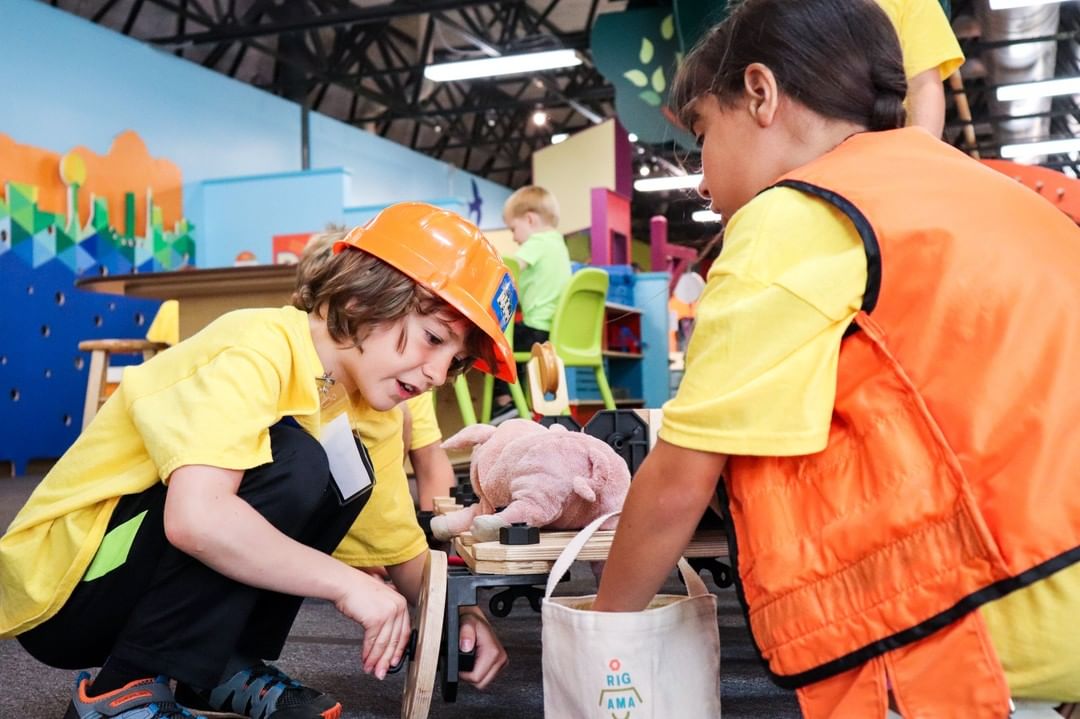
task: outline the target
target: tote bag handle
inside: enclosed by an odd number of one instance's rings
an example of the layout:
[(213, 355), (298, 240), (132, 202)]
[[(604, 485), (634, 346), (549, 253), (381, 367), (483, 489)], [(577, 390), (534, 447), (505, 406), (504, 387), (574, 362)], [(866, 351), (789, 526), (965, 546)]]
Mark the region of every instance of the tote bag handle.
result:
[[(566, 546), (554, 564), (548, 578), (545, 595), (545, 599), (551, 597), (555, 587), (566, 573), (584, 546), (601, 525), (610, 518), (619, 515), (619, 510), (601, 516), (596, 519), (578, 533)], [(688, 591), (689, 596), (694, 597), (708, 594), (708, 590), (703, 581), (684, 558), (680, 557), (678, 567)]]

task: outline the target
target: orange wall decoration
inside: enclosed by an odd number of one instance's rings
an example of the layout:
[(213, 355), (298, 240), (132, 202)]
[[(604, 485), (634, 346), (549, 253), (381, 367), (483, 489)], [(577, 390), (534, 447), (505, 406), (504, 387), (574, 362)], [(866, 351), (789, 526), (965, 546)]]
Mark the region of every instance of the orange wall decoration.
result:
[[(89, 216), (91, 195), (107, 200), (110, 216), (120, 232), (127, 230), (123, 225), (125, 214), (125, 192), (135, 192), (136, 216), (133, 234), (141, 235), (146, 225), (146, 189), (152, 192), (154, 205), (162, 210), (163, 227), (170, 228), (182, 217), (182, 175), (180, 169), (170, 161), (152, 157), (142, 139), (136, 132), (129, 130), (118, 134), (106, 155), (100, 155), (79, 145), (63, 155), (78, 155), (84, 162), (86, 179), (78, 195), (80, 227), (85, 224)], [(0, 186), (9, 181), (25, 183), (38, 188), (38, 207), (43, 210), (63, 214), (67, 209), (67, 189), (60, 175), (61, 154), (18, 143), (0, 132)]]

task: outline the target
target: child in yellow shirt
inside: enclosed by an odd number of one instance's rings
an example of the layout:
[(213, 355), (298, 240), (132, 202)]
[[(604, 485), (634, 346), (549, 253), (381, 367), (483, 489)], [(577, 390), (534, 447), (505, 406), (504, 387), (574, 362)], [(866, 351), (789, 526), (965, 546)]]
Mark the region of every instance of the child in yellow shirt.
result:
[[(796, 688), (806, 717), (884, 715), (890, 692), (906, 716), (1005, 717), (1011, 696), (1064, 703), (1080, 695), (1076, 621), (1080, 592), (1071, 432), (1080, 390), (1072, 373), (1057, 374), (1018, 359), (1025, 352), (1053, 367), (1073, 365), (1078, 343), (1062, 342), (1059, 328), (1075, 326), (1076, 249), (1080, 244), (1076, 227), (1055, 209), (918, 131), (904, 128), (906, 84), (899, 46), (881, 8), (862, 0), (745, 0), (683, 64), (674, 93), (676, 108), (702, 144), (702, 194), (727, 220), (724, 251), (711, 268), (678, 395), (665, 406), (659, 443), (635, 476), (594, 608), (603, 611), (640, 610), (667, 575), (722, 478), (740, 583), (753, 631), (779, 681)], [(926, 539), (946, 527), (950, 511), (920, 482), (947, 467), (975, 500), (969, 511), (1001, 556), (1025, 556), (1061, 524), (1062, 553), (983, 575), (955, 603), (949, 594), (970, 586), (948, 549), (974, 549), (950, 531), (939, 543)], [(917, 410), (931, 424), (941, 455), (892, 454), (896, 417)], [(891, 562), (905, 546), (944, 548), (941, 563), (922, 573)], [(839, 404), (893, 376), (904, 403)], [(941, 212), (942, 187), (967, 187), (962, 179), (981, 187), (948, 198), (964, 210)], [(963, 386), (996, 371), (1019, 382)], [(1015, 235), (1038, 236), (1039, 250), (1015, 248)], [(956, 342), (955, 351), (926, 353), (930, 342)], [(845, 630), (861, 623), (869, 641)], [(840, 79), (829, 71), (838, 64), (848, 69)]]
[(922, 127), (939, 139), (942, 135), (945, 118), (945, 99), (943, 82), (963, 64), (964, 57), (946, 16), (938, 0), (876, 0), (892, 22), (899, 38), (908, 85), (907, 96), (908, 124)]
[[(183, 707), (267, 718), (286, 706), (297, 719), (340, 716), (340, 703), (293, 680), (263, 660), (277, 658), (304, 596), (324, 598), (365, 628), (361, 668), (379, 678), (402, 657), (410, 630), (406, 599), (416, 600), (423, 557), (403, 558), (394, 583), (404, 594), (330, 556), (371, 497), (372, 463), (364, 445), (354, 441), (350, 425), (441, 384), (471, 364), (511, 380), (516, 375), (504, 332), (516, 302), (507, 268), (473, 224), (447, 211), (416, 202), (394, 205), (336, 245), (335, 255), (302, 290), (299, 306), (229, 312), (197, 334), (125, 373), (118, 389), (36, 489), (0, 541), (0, 636), (14, 636), (40, 661), (61, 668), (103, 667), (93, 682), (81, 673), (67, 715), (76, 718), (104, 715), (133, 719), (191, 716)], [(473, 615), (479, 667), (472, 674), (484, 680), (501, 666), (497, 642), (482, 619)], [(176, 697), (161, 677), (177, 679)], [(468, 256), (467, 267), (450, 260)]]

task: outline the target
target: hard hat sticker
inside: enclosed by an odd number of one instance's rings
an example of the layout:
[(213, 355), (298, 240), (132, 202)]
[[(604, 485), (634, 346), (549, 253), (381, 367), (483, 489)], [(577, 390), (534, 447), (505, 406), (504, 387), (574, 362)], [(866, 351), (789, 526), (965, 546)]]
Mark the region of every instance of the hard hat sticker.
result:
[(513, 320), (518, 302), (517, 292), (509, 273), (505, 273), (495, 293), (491, 306), (494, 312), (494, 316), (500, 327), (504, 332)]

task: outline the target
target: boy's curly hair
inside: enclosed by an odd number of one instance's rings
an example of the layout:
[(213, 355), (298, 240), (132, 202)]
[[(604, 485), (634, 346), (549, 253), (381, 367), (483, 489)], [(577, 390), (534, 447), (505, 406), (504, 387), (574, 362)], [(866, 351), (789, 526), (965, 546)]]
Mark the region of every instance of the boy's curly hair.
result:
[[(395, 268), (370, 253), (354, 248), (333, 254), (334, 244), (346, 236), (347, 231), (335, 229), (314, 235), (305, 247), (297, 267), (296, 287), (291, 302), (296, 308), (325, 317), (328, 333), (337, 343), (354, 345), (362, 351), (362, 342), (376, 326), (399, 322), (412, 312), (422, 315), (438, 315), (449, 322), (461, 319), (463, 315), (435, 294)], [(465, 343), (466, 360), (452, 363), (448, 371), (448, 381), (468, 368), (474, 360), (481, 359), (490, 366), (496, 365), (490, 339), (469, 321)], [(407, 338), (403, 327), (398, 344), (399, 351), (404, 350)]]

